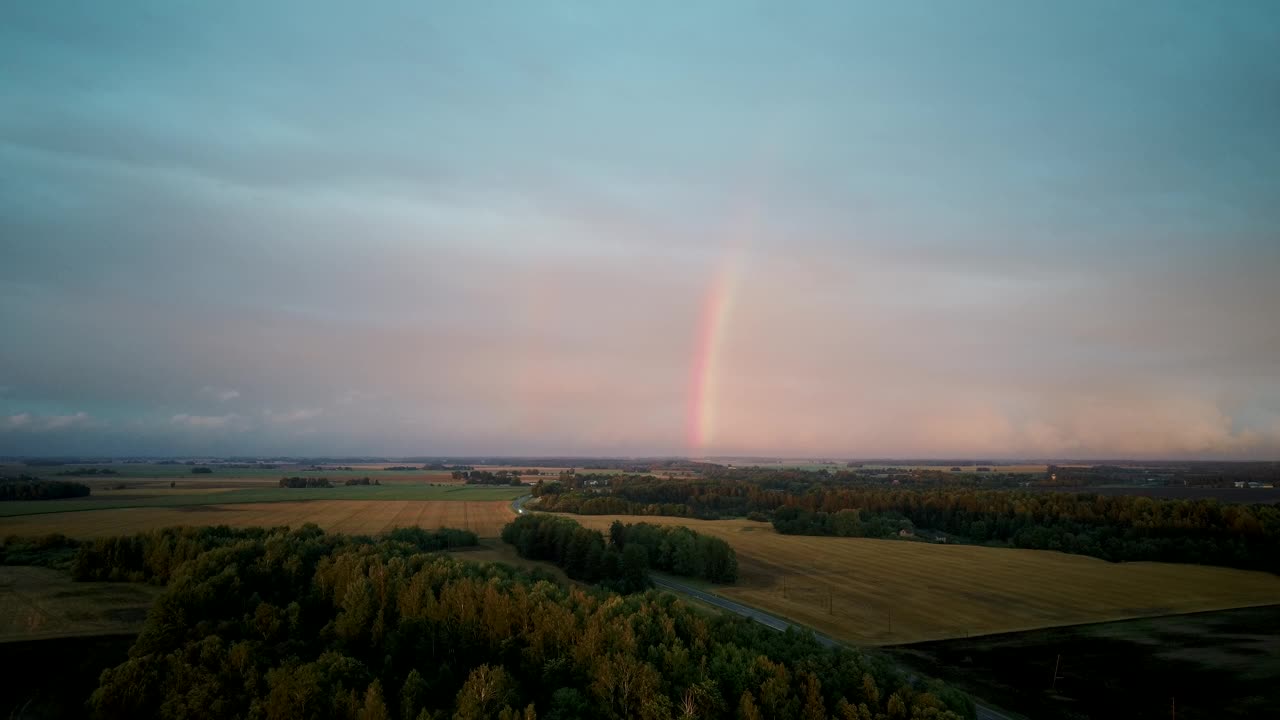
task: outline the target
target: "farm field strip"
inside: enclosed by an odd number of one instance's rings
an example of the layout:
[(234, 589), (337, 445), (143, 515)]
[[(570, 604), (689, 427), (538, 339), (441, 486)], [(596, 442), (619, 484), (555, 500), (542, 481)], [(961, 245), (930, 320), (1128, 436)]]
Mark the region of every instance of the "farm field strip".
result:
[(712, 588), (719, 594), (809, 626), (846, 641), (861, 644), (891, 644), (1139, 617), (1280, 603), (1280, 578), (1266, 573), (1213, 567), (1158, 563), (1109, 563), (1093, 558), (1046, 551), (927, 544), (890, 540), (778, 535), (767, 525), (743, 520), (703, 521), (664, 517), (608, 516), (571, 516), (587, 526), (606, 531), (612, 520), (680, 525), (729, 541), (738, 553), (741, 577), (736, 585)]
[(88, 538), (127, 534), (180, 525), (204, 526), (221, 525), (240, 527), (288, 525), (295, 528), (311, 521), (327, 531), (354, 534), (376, 534), (400, 527), (414, 525), (430, 529), (445, 527), (469, 529), (483, 537), (496, 537), (513, 516), (508, 500), (472, 501), (356, 500), (317, 500), (302, 502), (247, 503), (230, 505), (207, 505), (177, 508), (129, 508), (21, 516), (0, 519), (0, 535), (37, 535), (61, 533), (74, 537)]
[(88, 498), (60, 500), (16, 501), (0, 503), (0, 518), (24, 515), (127, 508), (169, 507), (247, 503), (350, 500), (355, 501), (482, 501), (511, 500), (528, 492), (528, 487), (461, 485), (388, 484), (377, 486), (343, 486), (328, 488), (285, 488), (275, 487), (224, 489), (211, 489), (205, 492), (167, 493), (167, 487), (142, 496), (113, 494), (120, 491), (101, 491)]

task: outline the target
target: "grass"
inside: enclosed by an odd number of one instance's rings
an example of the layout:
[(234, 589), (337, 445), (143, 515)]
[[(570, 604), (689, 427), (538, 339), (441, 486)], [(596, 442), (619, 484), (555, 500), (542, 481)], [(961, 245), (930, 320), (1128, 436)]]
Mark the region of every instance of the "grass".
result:
[(180, 492), (170, 492), (168, 487), (158, 487), (150, 494), (137, 494), (126, 491), (97, 491), (88, 498), (38, 501), (16, 501), (0, 503), (0, 518), (25, 515), (130, 508), (193, 506), (197, 505), (313, 501), (324, 500), (427, 501), (481, 501), (512, 500), (528, 492), (528, 488), (503, 486), (453, 485), (418, 485), (396, 484), (373, 486), (341, 486), (330, 488), (209, 488), (204, 493), (182, 488)]
[(0, 566), (0, 642), (138, 632), (160, 587), (128, 583), (75, 583), (65, 572), (39, 567)]
[(1203, 566), (1154, 563), (1113, 564), (1093, 558), (1043, 551), (916, 543), (887, 540), (779, 535), (767, 524), (741, 520), (702, 521), (670, 517), (572, 516), (576, 521), (604, 531), (613, 520), (680, 525), (727, 540), (737, 551), (741, 575), (737, 585), (712, 588), (719, 594), (791, 620), (853, 644), (886, 645), (1122, 619), (1271, 604), (1280, 600), (1280, 577), (1265, 573)]
[[(165, 527), (184, 525), (200, 526), (225, 525), (236, 527), (300, 526), (306, 523), (315, 523), (327, 531), (351, 534), (376, 534), (399, 527), (416, 526), (430, 529), (448, 527), (472, 530), (482, 537), (497, 537), (504, 525), (514, 517), (508, 500), (458, 500), (430, 500), (325, 500), (228, 504), (187, 505), (174, 507), (137, 507), (35, 515), (6, 518), (0, 525), (0, 535), (38, 536), (55, 532), (78, 538), (88, 538), (127, 534)], [(296, 494), (313, 492), (299, 489), (290, 491)]]

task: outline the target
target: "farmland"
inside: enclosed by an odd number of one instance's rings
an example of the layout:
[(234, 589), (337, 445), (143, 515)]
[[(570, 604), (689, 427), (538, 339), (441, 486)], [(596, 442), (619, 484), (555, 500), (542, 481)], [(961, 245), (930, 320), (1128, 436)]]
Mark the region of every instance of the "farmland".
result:
[(1090, 717), (1168, 717), (1174, 708), (1178, 719), (1270, 717), (1280, 700), (1280, 605), (1078, 626), (918, 644), (892, 649), (890, 655), (919, 671), (944, 678), (984, 698), (1036, 718), (1059, 719)]
[[(316, 524), (327, 531), (352, 534), (377, 534), (397, 527), (416, 526), (430, 529), (448, 527), (471, 530), (483, 537), (494, 537), (513, 516), (509, 500), (458, 500), (317, 500), (222, 504), (186, 504), (178, 506), (129, 507), (75, 512), (49, 513), (3, 518), (0, 522), (0, 534), (41, 535), (56, 532), (79, 538), (105, 537), (179, 525), (225, 525), (238, 527)], [(323, 490), (284, 490), (293, 497), (306, 496)]]
[(1155, 563), (1109, 563), (1098, 559), (1046, 551), (931, 544), (871, 539), (778, 535), (766, 524), (742, 520), (701, 521), (682, 518), (619, 516), (573, 516), (585, 526), (605, 530), (613, 520), (682, 525), (729, 541), (738, 553), (740, 578), (736, 585), (714, 589), (732, 600), (755, 606), (854, 644), (885, 645), (1140, 617), (1271, 604), (1280, 600), (1280, 578), (1266, 573), (1204, 566)]
[(151, 491), (99, 491), (87, 498), (60, 500), (16, 501), (0, 504), (0, 518), (23, 515), (133, 508), (151, 508), (281, 502), (358, 500), (377, 501), (509, 501), (527, 492), (524, 488), (501, 486), (404, 484), (379, 486), (341, 486), (329, 488), (285, 488), (262, 486), (251, 488), (212, 488), (205, 490), (179, 490), (172, 492), (167, 486)]

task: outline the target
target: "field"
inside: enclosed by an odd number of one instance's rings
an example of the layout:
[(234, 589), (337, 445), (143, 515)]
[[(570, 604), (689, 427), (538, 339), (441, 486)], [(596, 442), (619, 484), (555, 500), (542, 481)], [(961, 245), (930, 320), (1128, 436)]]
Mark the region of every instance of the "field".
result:
[(8, 523), (4, 518), (22, 515), (131, 508), (150, 508), (258, 503), (350, 500), (385, 501), (510, 501), (528, 492), (527, 488), (503, 486), (404, 484), (373, 486), (343, 486), (328, 488), (286, 488), (263, 486), (248, 488), (171, 489), (166, 486), (152, 490), (96, 490), (87, 498), (59, 500), (13, 501), (0, 503), (0, 530)]
[(64, 637), (128, 633), (137, 633), (160, 588), (143, 584), (123, 583), (74, 583), (65, 572), (37, 567), (7, 567), (0, 567), (0, 643), (16, 640), (31, 640)]
[[(309, 501), (186, 505), (174, 507), (138, 507), (29, 515), (0, 519), (0, 535), (39, 535), (57, 532), (73, 537), (88, 538), (125, 534), (178, 525), (226, 525), (238, 527), (316, 524), (327, 531), (352, 534), (376, 534), (398, 527), (417, 526), (431, 529), (441, 527), (468, 529), (483, 537), (496, 537), (514, 515), (507, 500), (460, 500), (313, 500)], [(320, 491), (299, 489), (283, 491), (298, 496)]]
[(888, 645), (1122, 619), (1280, 603), (1280, 578), (1266, 573), (1202, 566), (1153, 563), (1113, 564), (1094, 558), (1044, 551), (929, 544), (889, 540), (779, 535), (767, 524), (741, 520), (702, 521), (670, 517), (576, 516), (571, 517), (589, 527), (605, 530), (615, 520), (685, 526), (729, 541), (739, 555), (740, 579), (736, 585), (713, 588), (726, 597), (771, 612), (853, 644)]
[(1280, 705), (1280, 606), (1115, 622), (928, 643), (897, 648), (889, 652), (898, 660), (923, 673), (937, 676), (962, 686), (981, 697), (1031, 717), (1057, 719), (1088, 717), (1169, 718), (1173, 709), (1181, 720), (1271, 717)]

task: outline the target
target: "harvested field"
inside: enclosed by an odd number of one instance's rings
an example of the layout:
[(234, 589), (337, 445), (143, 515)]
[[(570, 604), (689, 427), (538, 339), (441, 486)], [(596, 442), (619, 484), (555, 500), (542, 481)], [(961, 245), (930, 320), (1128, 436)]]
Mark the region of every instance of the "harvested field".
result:
[(205, 505), (255, 504), (272, 502), (327, 501), (349, 500), (354, 501), (510, 501), (528, 492), (524, 487), (441, 484), (389, 484), (376, 486), (338, 486), (327, 488), (290, 488), (268, 487), (227, 489), (221, 488), (198, 492), (170, 492), (167, 488), (139, 494), (126, 494), (122, 491), (105, 491), (84, 498), (26, 501), (12, 501), (0, 503), (0, 531), (6, 525), (5, 516), (102, 510), (116, 508), (167, 507)]
[(894, 644), (1112, 620), (1272, 604), (1280, 601), (1280, 577), (1266, 573), (1205, 566), (1158, 563), (1110, 563), (1095, 558), (1045, 551), (930, 544), (890, 540), (778, 535), (769, 524), (740, 520), (704, 521), (667, 517), (601, 516), (569, 516), (589, 527), (605, 531), (614, 520), (685, 526), (729, 541), (739, 555), (740, 579), (736, 585), (710, 588), (721, 595), (772, 612), (854, 644)]
[[(327, 531), (354, 534), (378, 534), (398, 527), (417, 526), (430, 529), (441, 527), (468, 529), (483, 537), (496, 537), (513, 516), (509, 501), (316, 500), (312, 501), (195, 505), (176, 507), (140, 507), (20, 516), (0, 519), (0, 535), (41, 535), (55, 532), (82, 538), (128, 534), (157, 528), (181, 525), (226, 525), (238, 527), (316, 524)], [(308, 490), (290, 491), (301, 494)]]
[(0, 642), (121, 633), (134, 633), (139, 630), (155, 597), (162, 589), (145, 584), (104, 582), (96, 583), (75, 583), (67, 573), (46, 568), (5, 566), (0, 568)]

